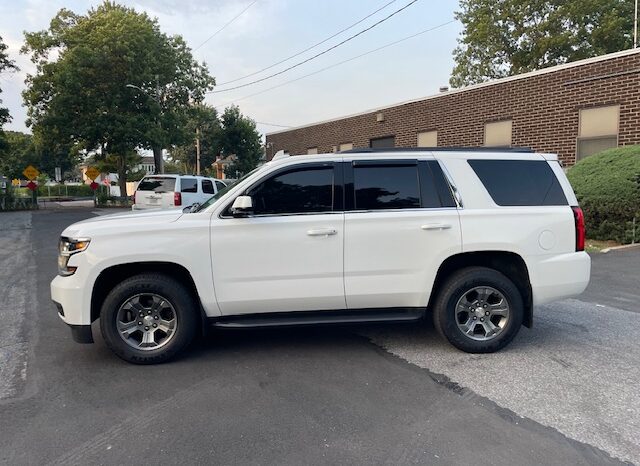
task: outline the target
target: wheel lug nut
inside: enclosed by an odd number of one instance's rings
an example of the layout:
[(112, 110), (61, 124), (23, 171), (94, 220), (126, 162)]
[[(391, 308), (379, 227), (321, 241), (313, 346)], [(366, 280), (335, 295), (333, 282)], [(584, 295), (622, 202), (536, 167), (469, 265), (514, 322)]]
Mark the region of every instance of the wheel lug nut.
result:
[(157, 326), (157, 324), (155, 323), (153, 323), (153, 327), (156, 328)]
[(486, 316), (489, 316), (489, 312), (487, 310), (485, 313)]
[(487, 304), (484, 304), (483, 307), (486, 308), (487, 306)]
[(148, 328), (150, 327), (146, 326), (143, 328), (147, 331), (150, 329)]
[(158, 320), (159, 318), (156, 314), (154, 317), (155, 320)]
[(148, 310), (147, 313), (148, 314), (150, 315), (151, 314), (151, 310)]
[(480, 318), (480, 321), (483, 322), (484, 320), (484, 318)]
[(138, 325), (142, 325), (142, 321), (138, 321)]
[(477, 317), (475, 316), (473, 316), (473, 320), (477, 320)]

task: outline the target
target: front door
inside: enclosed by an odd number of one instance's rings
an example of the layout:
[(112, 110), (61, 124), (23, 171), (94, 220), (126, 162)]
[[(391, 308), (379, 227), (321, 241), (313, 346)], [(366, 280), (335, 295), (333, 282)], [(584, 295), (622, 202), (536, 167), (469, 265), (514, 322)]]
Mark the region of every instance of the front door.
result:
[(228, 211), (212, 219), (211, 230), (212, 261), (215, 291), (221, 311), (225, 315), (256, 313), (344, 309), (343, 260), (344, 222), (341, 191), (335, 187), (342, 182), (336, 176), (337, 171), (333, 163), (314, 163), (281, 169), (266, 176), (242, 193), (251, 196), (254, 210), (248, 218), (234, 218)]

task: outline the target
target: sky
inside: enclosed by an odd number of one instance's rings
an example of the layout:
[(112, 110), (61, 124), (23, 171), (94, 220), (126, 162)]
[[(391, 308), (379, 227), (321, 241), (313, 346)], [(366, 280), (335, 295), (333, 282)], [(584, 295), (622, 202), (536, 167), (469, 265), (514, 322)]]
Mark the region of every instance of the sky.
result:
[[(235, 102), (244, 114), (254, 119), (260, 132), (267, 133), (359, 112), (437, 93), (440, 86), (447, 85), (453, 65), (452, 53), (461, 30), (460, 22), (451, 22), (458, 7), (458, 0), (419, 0), (406, 9), (367, 32), (325, 54), (283, 74), (244, 88), (207, 95), (206, 101), (222, 111), (225, 106)], [(157, 18), (164, 33), (182, 36), (192, 48), (196, 59), (205, 62), (218, 84), (216, 92), (231, 86), (221, 84), (245, 76), (301, 51), (360, 20), (391, 0), (256, 0), (171, 0), (119, 0), (124, 4)], [(21, 95), (26, 74), (36, 70), (28, 57), (19, 53), (24, 38), (23, 33), (47, 29), (51, 18), (63, 7), (81, 14), (101, 2), (76, 0), (0, 0), (0, 35), (8, 46), (7, 52), (20, 68), (20, 72), (5, 72), (0, 77), (2, 107), (8, 107), (13, 120), (4, 129), (30, 132), (25, 124), (26, 114)], [(324, 44), (269, 70), (233, 84), (243, 84), (281, 70), (328, 48), (371, 25), (407, 4), (411, 0), (395, 0), (373, 16)], [(439, 25), (443, 26), (419, 36), (305, 78), (301, 77), (419, 32)], [(248, 6), (245, 12), (215, 36), (210, 37)]]

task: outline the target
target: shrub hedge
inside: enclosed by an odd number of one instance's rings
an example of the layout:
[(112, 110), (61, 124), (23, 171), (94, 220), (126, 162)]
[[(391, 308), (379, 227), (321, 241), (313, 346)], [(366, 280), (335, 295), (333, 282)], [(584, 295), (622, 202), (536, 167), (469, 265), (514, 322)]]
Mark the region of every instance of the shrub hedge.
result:
[(575, 191), (579, 202), (585, 214), (587, 237), (599, 240), (613, 240), (623, 243), (630, 243), (633, 239), (633, 218), (636, 222), (635, 241), (640, 241), (640, 144), (607, 150), (581, 160), (568, 171), (567, 175)]
[(90, 197), (94, 196), (94, 192), (89, 185), (83, 184), (81, 185), (67, 185), (69, 186), (61, 185), (50, 186), (40, 185), (38, 187), (38, 196), (51, 196)]

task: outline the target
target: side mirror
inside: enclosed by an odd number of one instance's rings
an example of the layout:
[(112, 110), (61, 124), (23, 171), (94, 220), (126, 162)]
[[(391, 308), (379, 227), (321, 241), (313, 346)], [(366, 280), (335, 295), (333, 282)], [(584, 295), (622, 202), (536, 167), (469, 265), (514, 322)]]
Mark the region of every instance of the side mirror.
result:
[(196, 203), (193, 204), (189, 206), (184, 207), (182, 211), (184, 212), (182, 213), (188, 213), (196, 211), (200, 206), (201, 204), (196, 202)]
[(253, 212), (252, 199), (250, 196), (239, 196), (235, 199), (231, 208), (231, 212), (234, 217), (247, 217)]

